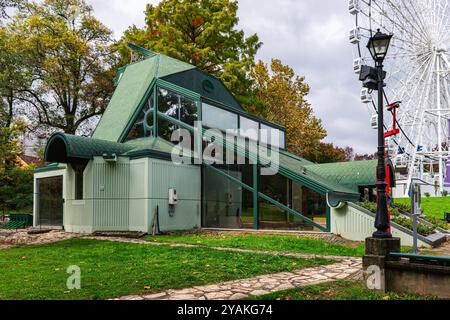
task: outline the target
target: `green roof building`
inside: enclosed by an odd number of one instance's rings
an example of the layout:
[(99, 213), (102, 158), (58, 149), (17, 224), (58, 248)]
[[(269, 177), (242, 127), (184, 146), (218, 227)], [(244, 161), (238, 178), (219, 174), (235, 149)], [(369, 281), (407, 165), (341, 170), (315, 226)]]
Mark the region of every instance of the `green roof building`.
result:
[[(285, 129), (247, 113), (220, 80), (190, 65), (171, 58), (132, 46), (143, 54), (146, 58), (119, 69), (115, 80), (116, 89), (106, 110), (90, 138), (57, 133), (48, 140), (44, 157), (51, 165), (37, 169), (35, 175), (34, 226), (59, 226), (70, 232), (91, 233), (97, 231), (139, 231), (143, 232), (185, 230), (196, 228), (273, 229), (332, 231), (331, 209), (374, 195), (376, 162), (370, 161), (317, 165), (285, 151)], [(182, 163), (173, 160), (180, 158), (180, 151), (185, 151)], [(182, 135), (176, 139), (182, 128), (192, 139)], [(212, 161), (223, 158), (228, 161)]]

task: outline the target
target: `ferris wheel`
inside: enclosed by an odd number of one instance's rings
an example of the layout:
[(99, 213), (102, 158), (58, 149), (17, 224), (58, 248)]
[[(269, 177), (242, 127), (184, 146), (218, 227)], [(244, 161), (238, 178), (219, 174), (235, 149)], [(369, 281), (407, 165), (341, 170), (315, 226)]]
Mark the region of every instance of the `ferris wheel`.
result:
[[(372, 65), (373, 61), (366, 46), (369, 39), (379, 29), (384, 33), (393, 35), (384, 64), (386, 72), (385, 105), (399, 100), (401, 104), (397, 112), (396, 122), (401, 131), (398, 136), (387, 139), (388, 154), (406, 183), (405, 192), (408, 192), (412, 179), (419, 178), (430, 184), (438, 185), (441, 193), (444, 189), (445, 163), (449, 153), (448, 149), (450, 109), (450, 0), (349, 0), (348, 8), (353, 20), (348, 40), (354, 45), (353, 70), (358, 75), (363, 65)], [(361, 101), (366, 104), (374, 122), (376, 113), (375, 105), (372, 99), (372, 92), (364, 87), (361, 92)], [(384, 124), (373, 123), (373, 126), (384, 125), (388, 131), (395, 121), (387, 116)]]

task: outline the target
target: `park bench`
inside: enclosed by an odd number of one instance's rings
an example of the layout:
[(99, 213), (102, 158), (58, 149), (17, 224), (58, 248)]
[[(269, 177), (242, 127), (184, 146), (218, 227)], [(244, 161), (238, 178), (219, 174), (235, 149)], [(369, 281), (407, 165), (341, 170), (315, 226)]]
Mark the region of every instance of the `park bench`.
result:
[(19, 214), (10, 214), (9, 217), (9, 222), (6, 224), (0, 227), (0, 229), (6, 229), (10, 230), (22, 228), (27, 226), (32, 225), (33, 220), (33, 216), (29, 214), (23, 214), (17, 213)]
[(408, 259), (412, 263), (419, 263), (435, 265), (448, 266), (450, 266), (450, 257), (440, 256), (422, 255), (414, 254), (392, 253), (390, 253), (390, 256), (396, 258), (404, 259)]

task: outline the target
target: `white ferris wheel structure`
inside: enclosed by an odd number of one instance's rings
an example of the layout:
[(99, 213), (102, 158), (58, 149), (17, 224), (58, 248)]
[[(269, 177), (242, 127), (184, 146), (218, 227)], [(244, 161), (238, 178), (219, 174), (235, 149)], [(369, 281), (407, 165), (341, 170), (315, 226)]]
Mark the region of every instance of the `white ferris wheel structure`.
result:
[[(386, 143), (389, 156), (396, 167), (397, 174), (406, 182), (405, 191), (406, 195), (412, 180), (417, 178), (439, 188), (441, 194), (444, 189), (446, 163), (449, 153), (450, 81), (450, 0), (349, 0), (348, 6), (352, 19), (352, 28), (349, 35), (349, 40), (354, 46), (354, 57), (353, 66), (355, 73), (359, 74), (362, 65), (372, 65), (373, 61), (366, 46), (369, 39), (379, 29), (384, 33), (393, 35), (387, 56), (384, 62), (385, 71), (387, 71), (385, 93), (385, 104), (400, 101), (400, 107), (397, 112), (397, 124), (400, 131), (399, 135), (387, 139)], [(374, 123), (376, 112), (371, 90), (361, 89), (361, 100), (368, 108)], [(393, 125), (393, 119), (386, 116), (384, 126), (388, 131)], [(374, 128), (379, 124), (373, 123)]]

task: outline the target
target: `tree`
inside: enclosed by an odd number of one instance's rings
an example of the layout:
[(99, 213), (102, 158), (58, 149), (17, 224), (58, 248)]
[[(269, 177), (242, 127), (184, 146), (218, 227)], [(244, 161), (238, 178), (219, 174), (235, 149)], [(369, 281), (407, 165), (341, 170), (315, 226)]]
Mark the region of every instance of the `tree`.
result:
[(252, 105), (248, 107), (248, 111), (253, 112), (266, 119), (285, 127), (287, 131), (287, 146), (288, 150), (301, 156), (309, 156), (316, 153), (321, 140), (326, 137), (326, 132), (322, 125), (321, 121), (313, 115), (313, 111), (306, 98), (309, 91), (309, 87), (305, 82), (303, 77), (296, 76), (295, 72), (291, 67), (282, 64), (281, 60), (272, 59), (270, 67), (260, 60), (251, 73), (255, 83), (253, 89), (255, 96), (255, 100), (260, 102), (262, 108)]
[(17, 156), (22, 152), (22, 145), (21, 138), (25, 132), (26, 122), (22, 119), (13, 122), (9, 125), (6, 125), (5, 122), (7, 118), (2, 115), (2, 110), (0, 105), (0, 173), (10, 169), (13, 167)]
[(373, 160), (377, 159), (377, 153), (372, 153), (374, 154), (356, 154), (354, 158), (355, 161), (368, 160)]
[(9, 17), (8, 16), (7, 9), (20, 6), (22, 4), (23, 0), (0, 0), (0, 19)]
[(0, 186), (0, 206), (9, 210), (20, 210), (27, 209), (31, 214), (33, 201), (33, 185), (34, 167), (22, 168), (16, 166), (5, 172), (0, 174), (0, 178), (2, 182)]
[(316, 148), (312, 149), (308, 152), (302, 155), (307, 159), (313, 162), (318, 163), (329, 163), (349, 161), (347, 158), (346, 150), (342, 148), (334, 146), (332, 143), (319, 142), (316, 146)]
[(22, 74), (28, 75), (27, 81), (16, 87), (18, 92), (15, 98), (21, 102), (21, 109), (40, 130), (57, 130), (73, 134), (95, 116), (102, 114), (114, 89), (113, 84), (115, 57), (111, 44), (111, 31), (93, 16), (91, 7), (86, 4), (84, 0), (46, 0), (38, 2), (27, 1), (21, 9), (2, 29), (4, 40), (10, 47), (6, 48), (21, 60)]
[(125, 46), (128, 41), (149, 49), (192, 64), (204, 71), (222, 79), (227, 87), (238, 97), (247, 96), (251, 82), (247, 74), (254, 65), (255, 56), (261, 44), (256, 34), (246, 38), (243, 31), (236, 28), (238, 21), (237, 13), (238, 5), (237, 1), (227, 0), (162, 0), (157, 6), (149, 4), (146, 9), (146, 26), (141, 29), (133, 26), (126, 30), (119, 49), (123, 60), (129, 63), (130, 59), (130, 50)]

